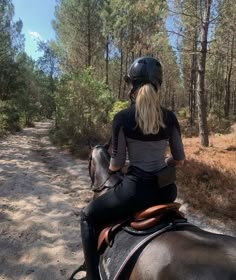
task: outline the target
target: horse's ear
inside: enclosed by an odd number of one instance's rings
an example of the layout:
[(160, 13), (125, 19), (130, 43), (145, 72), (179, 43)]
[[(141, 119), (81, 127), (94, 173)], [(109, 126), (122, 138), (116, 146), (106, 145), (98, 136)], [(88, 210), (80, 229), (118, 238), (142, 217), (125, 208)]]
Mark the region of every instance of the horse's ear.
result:
[(91, 139), (88, 139), (88, 145), (90, 149), (93, 149), (95, 147), (94, 142), (93, 144)]
[(110, 144), (109, 143), (105, 143), (104, 146), (105, 149), (108, 150), (110, 146)]

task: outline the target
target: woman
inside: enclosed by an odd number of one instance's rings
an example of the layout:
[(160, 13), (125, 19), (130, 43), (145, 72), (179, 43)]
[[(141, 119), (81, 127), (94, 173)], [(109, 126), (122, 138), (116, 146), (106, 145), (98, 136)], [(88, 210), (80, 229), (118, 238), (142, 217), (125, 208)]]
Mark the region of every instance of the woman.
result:
[[(185, 157), (180, 132), (180, 128), (174, 113), (160, 106), (160, 96), (159, 91), (162, 81), (162, 68), (159, 61), (151, 57), (141, 57), (134, 61), (130, 68), (126, 81), (130, 88), (129, 94), (131, 101), (131, 106), (115, 115), (112, 128), (112, 152), (109, 169), (111, 174), (121, 169), (125, 163), (127, 150), (130, 163), (127, 174), (119, 185), (102, 195), (90, 203), (86, 208), (81, 211), (81, 233), (88, 280), (95, 280), (100, 279), (98, 268), (98, 256), (96, 251), (97, 241), (97, 231), (101, 224), (109, 223), (128, 216), (135, 212), (154, 205), (173, 202), (176, 198), (177, 192), (173, 174), (169, 173), (164, 180), (161, 177), (161, 171), (166, 169), (167, 165), (175, 166), (183, 164)], [(172, 156), (166, 160), (165, 155), (168, 140)]]

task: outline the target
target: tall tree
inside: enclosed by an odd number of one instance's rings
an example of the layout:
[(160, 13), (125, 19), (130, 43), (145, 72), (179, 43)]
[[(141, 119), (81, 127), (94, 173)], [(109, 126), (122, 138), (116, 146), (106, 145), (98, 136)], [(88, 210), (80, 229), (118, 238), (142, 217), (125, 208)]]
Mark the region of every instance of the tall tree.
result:
[(40, 41), (38, 44), (38, 49), (44, 54), (38, 59), (37, 64), (38, 68), (43, 71), (48, 78), (49, 80), (49, 87), (51, 94), (54, 94), (55, 88), (55, 84), (54, 80), (58, 75), (59, 68), (58, 59), (52, 47), (50, 47), (50, 42), (48, 42)]
[(173, 33), (178, 36), (177, 44), (176, 49), (180, 58), (181, 66), (181, 71), (183, 75), (183, 80), (185, 95), (188, 96), (189, 118), (189, 122), (191, 129), (195, 123), (196, 109), (197, 101), (196, 103), (197, 89), (197, 63), (198, 51), (199, 39), (201, 20), (201, 8), (200, 1), (188, 0), (184, 1), (175, 0), (175, 7), (170, 8), (170, 14), (175, 16), (177, 24), (174, 28), (174, 30), (168, 30), (171, 34)]
[(16, 54), (23, 50), (24, 44), (24, 38), (21, 33), (22, 27), (22, 21), (20, 20), (16, 22), (13, 21), (14, 7), (11, 0), (0, 0), (0, 99), (4, 100), (10, 98), (14, 93), (16, 79), (16, 75), (15, 58)]
[(206, 109), (205, 90), (205, 73), (206, 65), (207, 51), (207, 47), (208, 41), (207, 41), (209, 25), (212, 0), (205, 0), (204, 3), (203, 17), (202, 22), (200, 34), (200, 51), (198, 59), (198, 89), (197, 87), (198, 95), (198, 113), (199, 127), (199, 131), (200, 141), (203, 146), (208, 146), (209, 144), (208, 134), (207, 117)]
[(209, 42), (208, 40), (209, 34), (209, 25), (215, 23), (214, 15), (217, 15), (218, 9), (217, 1), (207, 0), (196, 0), (198, 1), (188, 0), (184, 1), (176, 0), (177, 6), (177, 11), (173, 13), (180, 15), (179, 16), (181, 24), (181, 29), (177, 33), (181, 38), (180, 48), (181, 54), (182, 70), (184, 81), (185, 89), (189, 94), (190, 119), (190, 123), (192, 126), (195, 114), (195, 108), (196, 92), (197, 94), (198, 124), (200, 141), (203, 146), (208, 146), (209, 143), (208, 138), (207, 111), (207, 102), (206, 104), (207, 97), (205, 87), (206, 66)]
[(164, 20), (166, 16), (166, 5), (165, 1), (159, 0), (150, 0), (144, 2), (140, 0), (124, 1), (126, 0), (110, 0), (111, 15), (112, 17), (110, 29), (113, 40), (113, 47), (118, 50), (117, 54), (119, 62), (119, 79), (117, 79), (118, 91), (118, 97), (124, 97), (125, 85), (123, 82), (123, 77), (127, 72), (128, 65), (130, 65), (136, 57), (143, 55), (152, 55), (156, 54), (156, 48), (155, 43), (157, 34), (163, 30), (162, 28)]
[(45, 115), (49, 118), (51, 118), (56, 109), (55, 102), (55, 94), (57, 82), (59, 74), (59, 65), (58, 58), (53, 48), (54, 44), (49, 42), (39, 41), (38, 44), (38, 49), (42, 52), (43, 52), (42, 56), (38, 58), (37, 63), (37, 65), (38, 69), (42, 71), (42, 74), (38, 73), (38, 78), (42, 83), (42, 85), (45, 89), (44, 93), (41, 99), (42, 103), (42, 107), (47, 107), (42, 110), (44, 115)]
[(235, 51), (236, 43), (235, 37), (236, 33), (235, 22), (236, 24), (236, 17), (235, 13), (236, 9), (236, 2), (232, 0), (228, 0), (226, 1), (222, 1), (219, 7), (219, 11), (220, 11), (216, 27), (214, 31), (212, 36), (214, 40), (210, 46), (210, 52), (208, 72), (207, 81), (207, 85), (209, 89), (210, 93), (210, 98), (209, 103), (211, 111), (218, 115), (227, 119), (234, 115), (235, 107), (235, 73), (236, 67), (235, 63), (236, 55)]
[(83, 0), (79, 1), (75, 0), (61, 0), (59, 4), (56, 7), (55, 14), (56, 18), (53, 25), (57, 35), (57, 40), (58, 44), (63, 51), (61, 58), (61, 64), (64, 65), (64, 70), (75, 72), (84, 67), (94, 65), (103, 54), (104, 44), (103, 45), (104, 40), (102, 34), (102, 28), (100, 16), (102, 1), (92, 0)]

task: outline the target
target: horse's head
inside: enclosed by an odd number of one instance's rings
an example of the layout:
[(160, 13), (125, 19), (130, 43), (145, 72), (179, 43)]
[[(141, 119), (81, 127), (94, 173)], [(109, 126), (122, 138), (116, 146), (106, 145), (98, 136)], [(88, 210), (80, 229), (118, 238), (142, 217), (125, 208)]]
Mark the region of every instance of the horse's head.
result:
[(95, 193), (95, 198), (101, 194), (108, 189), (112, 187), (117, 184), (118, 181), (119, 183), (120, 177), (115, 174), (111, 175), (108, 172), (110, 160), (110, 155), (108, 151), (109, 147), (109, 145), (95, 145), (97, 146), (91, 148), (91, 152), (89, 160), (89, 174), (91, 179), (92, 185), (91, 183), (92, 189)]

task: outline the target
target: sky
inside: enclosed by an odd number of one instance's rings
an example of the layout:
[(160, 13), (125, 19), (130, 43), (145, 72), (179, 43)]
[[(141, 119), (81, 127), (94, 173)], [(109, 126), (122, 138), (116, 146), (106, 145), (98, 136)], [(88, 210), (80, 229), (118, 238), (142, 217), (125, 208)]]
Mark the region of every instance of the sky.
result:
[(52, 21), (54, 18), (54, 9), (56, 4), (56, 0), (11, 0), (15, 8), (15, 14), (14, 19), (15, 21), (19, 19), (23, 20), (23, 28), (22, 32), (25, 36), (25, 50), (27, 54), (36, 60), (41, 54), (37, 49), (37, 41), (40, 40), (46, 41), (48, 40), (55, 39), (55, 33), (52, 26)]

